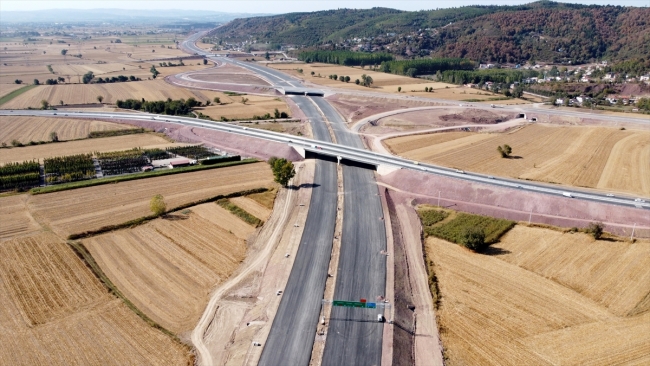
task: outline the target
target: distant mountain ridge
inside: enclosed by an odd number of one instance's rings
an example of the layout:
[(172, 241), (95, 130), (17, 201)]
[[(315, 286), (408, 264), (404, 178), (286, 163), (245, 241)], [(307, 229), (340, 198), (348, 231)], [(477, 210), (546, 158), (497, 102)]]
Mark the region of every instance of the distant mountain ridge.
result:
[(269, 14), (241, 13), (229, 13), (212, 11), (182, 10), (178, 9), (170, 10), (150, 9), (152, 10), (102, 9), (47, 9), (49, 10), (25, 11), (0, 11), (0, 16), (3, 22), (11, 23), (40, 22), (66, 22), (73, 23), (96, 22), (106, 21), (115, 22), (137, 20), (174, 21), (197, 21), (226, 22), (237, 18), (246, 17), (266, 16)]
[(429, 55), (451, 57), (464, 57), (483, 62), (517, 63), (532, 59), (541, 61), (582, 63), (594, 59), (606, 58), (615, 59), (650, 57), (650, 8), (582, 5), (540, 1), (520, 6), (469, 6), (459, 8), (412, 12), (383, 8), (375, 8), (366, 10), (346, 9), (236, 19), (216, 30), (213, 35), (228, 42), (249, 40), (251, 36), (261, 42), (299, 45), (317, 48), (345, 48), (355, 46), (347, 41), (354, 38), (373, 37), (373, 41), (367, 41), (373, 48), (403, 56)]

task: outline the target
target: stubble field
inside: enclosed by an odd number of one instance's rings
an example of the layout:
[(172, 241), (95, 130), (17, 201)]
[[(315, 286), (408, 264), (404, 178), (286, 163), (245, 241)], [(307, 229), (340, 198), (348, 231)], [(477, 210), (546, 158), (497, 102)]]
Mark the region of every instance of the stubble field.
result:
[(427, 258), (433, 262), (441, 296), (441, 302), (438, 312), (442, 339), (449, 365), (481, 364), (486, 365), (558, 364), (577, 365), (643, 364), (650, 361), (650, 315), (647, 302), (650, 290), (649, 242), (625, 243), (596, 242), (584, 234), (560, 233), (545, 229), (516, 226), (493, 247), (493, 255), (475, 254), (457, 245), (433, 238), (426, 239)]
[(225, 280), (238, 266), (246, 254), (246, 239), (255, 229), (213, 202), (193, 207), (183, 213), (177, 213), (136, 228), (123, 230), (94, 237), (83, 241), (85, 245), (110, 279), (137, 307), (162, 326), (177, 334), (191, 331), (202, 314), (212, 288)]
[[(473, 99), (484, 101), (488, 101), (494, 98), (504, 97), (488, 91), (468, 88), (457, 85), (398, 75), (354, 67), (318, 63), (302, 64), (271, 64), (267, 66), (277, 69), (318, 85), (361, 91), (372, 91), (441, 99), (445, 99), (457, 101)], [(372, 88), (369, 88), (354, 84), (356, 79), (360, 79), (363, 74), (369, 75), (373, 80)], [(340, 81), (329, 79), (328, 75), (349, 76), (351, 81), (347, 83)], [(524, 100), (513, 99), (513, 103), (528, 103)], [(425, 88), (433, 88), (433, 92), (425, 92)], [(298, 73), (297, 69), (303, 69), (302, 73)], [(400, 87), (402, 92), (397, 92)], [(316, 73), (312, 77), (311, 72)]]
[(110, 295), (66, 243), (51, 233), (42, 233), (37, 235), (14, 239), (0, 243), (1, 260), (0, 273), (0, 326), (3, 330), (3, 340), (0, 344), (0, 363), (10, 365), (32, 365), (109, 364), (113, 365), (134, 364), (187, 364), (189, 356), (184, 347), (140, 319), (119, 300)]
[(162, 80), (152, 80), (148, 81), (115, 83), (107, 84), (79, 84), (57, 85), (43, 85), (28, 91), (4, 104), (2, 109), (24, 109), (29, 107), (40, 108), (42, 99), (48, 101), (51, 105), (58, 106), (62, 100), (65, 104), (88, 104), (97, 103), (97, 96), (103, 96), (103, 103), (114, 103), (118, 100), (135, 99), (144, 99), (150, 101), (165, 100), (169, 98), (174, 99), (188, 99), (192, 97), (200, 101), (204, 102), (220, 95), (215, 92), (189, 90), (171, 85)]
[(169, 209), (185, 204), (217, 196), (271, 185), (273, 178), (267, 163), (255, 163), (244, 165), (131, 181), (34, 196), (29, 199), (28, 206), (33, 215), (51, 227), (55, 232), (63, 237), (73, 234), (98, 229), (105, 226), (123, 223), (138, 218), (150, 215), (149, 201), (155, 194), (162, 194)]
[(40, 226), (33, 218), (27, 209), (27, 201), (29, 196), (22, 194), (3, 197), (0, 197), (0, 241), (2, 241), (41, 230)]
[(134, 128), (131, 126), (108, 122), (77, 119), (53, 118), (30, 117), (20, 116), (2, 116), (0, 119), (0, 143), (6, 143), (8, 146), (13, 139), (17, 140), (25, 144), (31, 141), (50, 141), (50, 132), (56, 132), (60, 141), (84, 138), (86, 138), (90, 132), (99, 131), (111, 131), (129, 129)]
[(3, 149), (0, 158), (0, 164), (5, 164), (11, 162), (22, 162), (28, 160), (70, 155), (131, 149), (136, 147), (145, 148), (163, 148), (173, 146), (182, 146), (187, 144), (172, 143), (159, 136), (152, 134), (147, 133), (143, 134), (139, 134), (71, 141), (6, 149)]
[[(395, 154), (408, 158), (475, 172), (501, 176), (609, 190), (648, 196), (650, 192), (650, 133), (644, 131), (624, 130), (600, 127), (563, 127), (536, 124), (503, 134), (477, 134), (469, 133), (452, 135), (458, 139), (448, 140), (444, 134), (434, 134), (399, 137), (383, 141), (386, 146)], [(501, 158), (496, 147), (507, 143), (513, 148), (512, 158), (508, 159)]]

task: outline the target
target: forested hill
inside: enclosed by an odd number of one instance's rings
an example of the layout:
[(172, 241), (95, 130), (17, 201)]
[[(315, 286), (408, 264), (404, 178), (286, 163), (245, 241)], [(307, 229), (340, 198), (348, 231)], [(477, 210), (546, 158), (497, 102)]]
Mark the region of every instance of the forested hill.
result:
[(227, 42), (255, 39), (259, 42), (296, 45), (317, 48), (322, 47), (353, 48), (352, 38), (374, 38), (363, 42), (376, 49), (403, 56), (431, 55), (449, 57), (463, 57), (482, 62), (520, 62), (532, 59), (540, 61), (581, 63), (600, 58), (614, 60), (628, 58), (648, 58), (650, 54), (650, 7), (589, 6), (540, 1), (522, 6), (475, 6), (427, 11), (409, 12), (383, 8), (364, 10), (343, 9), (308, 13), (295, 13), (265, 17), (238, 19), (218, 29), (213, 35)]

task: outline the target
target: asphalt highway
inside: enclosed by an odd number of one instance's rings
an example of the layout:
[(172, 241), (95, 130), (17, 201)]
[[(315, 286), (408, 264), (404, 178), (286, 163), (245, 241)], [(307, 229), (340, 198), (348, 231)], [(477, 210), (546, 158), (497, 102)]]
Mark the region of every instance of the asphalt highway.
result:
[[(386, 250), (386, 239), (383, 212), (377, 186), (372, 171), (366, 169), (343, 165), (344, 201), (343, 225), (340, 256), (333, 300), (358, 301), (363, 298), (370, 302), (376, 302), (378, 297), (385, 295), (386, 283), (386, 256), (380, 253)], [(377, 315), (383, 311), (359, 308), (333, 307), (331, 313), (322, 365), (380, 365), (382, 350), (383, 324), (377, 321)], [(340, 114), (323, 98), (312, 98), (313, 101), (329, 122), (339, 144), (362, 149), (363, 145), (357, 134), (349, 133)]]
[[(337, 192), (337, 175), (335, 163), (319, 160), (316, 165), (310, 208), (298, 251), (286, 286), (258, 365), (266, 366), (287, 365), (308, 365), (310, 360), (324, 291), (331, 254), (336, 216)], [(310, 119), (315, 140), (331, 141), (328, 129), (322, 118), (307, 97), (295, 97), (294, 101)]]

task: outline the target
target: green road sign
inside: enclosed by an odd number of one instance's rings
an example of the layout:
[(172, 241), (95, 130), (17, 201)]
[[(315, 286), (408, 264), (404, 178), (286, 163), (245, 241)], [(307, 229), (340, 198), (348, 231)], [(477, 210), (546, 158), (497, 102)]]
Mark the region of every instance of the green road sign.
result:
[(376, 308), (376, 303), (357, 302), (351, 301), (343, 301), (335, 300), (331, 302), (333, 306), (351, 307), (362, 308)]

